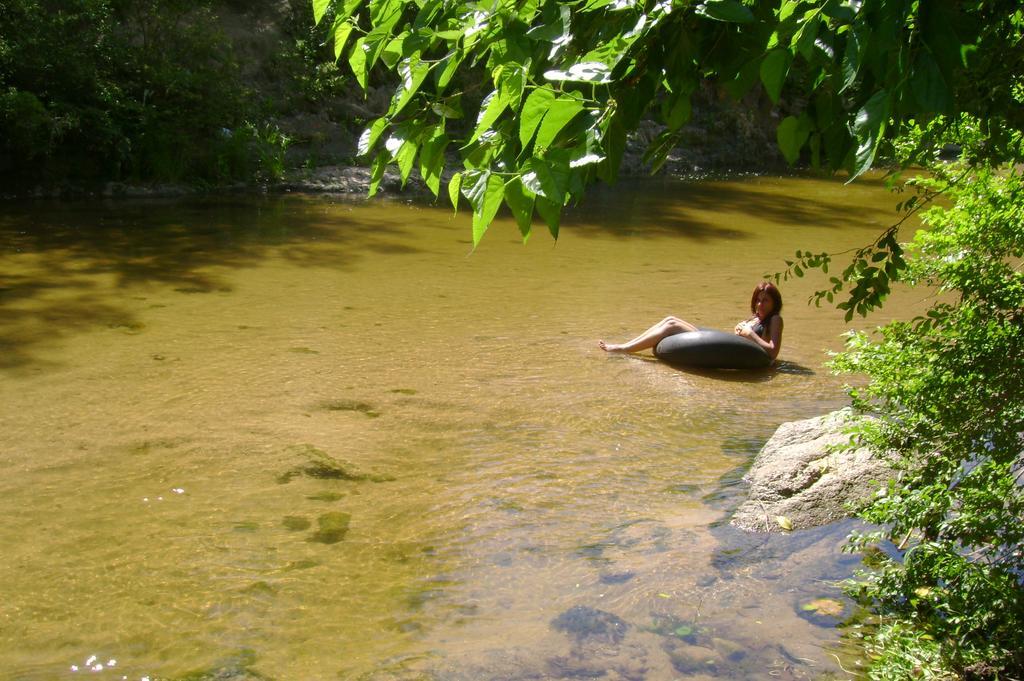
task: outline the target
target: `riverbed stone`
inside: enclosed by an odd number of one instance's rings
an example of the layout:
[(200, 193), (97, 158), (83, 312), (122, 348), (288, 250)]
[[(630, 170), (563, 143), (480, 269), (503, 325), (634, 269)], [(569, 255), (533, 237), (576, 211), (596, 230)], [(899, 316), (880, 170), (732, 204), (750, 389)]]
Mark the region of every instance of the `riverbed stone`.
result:
[(330, 544), (338, 543), (344, 539), (348, 531), (351, 517), (350, 514), (342, 512), (328, 512), (318, 517), (317, 521), (319, 529), (309, 537), (309, 541)]
[(873, 455), (867, 448), (831, 452), (832, 447), (848, 442), (847, 428), (854, 417), (848, 408), (819, 417), (782, 424), (761, 450), (744, 479), (750, 485), (748, 498), (736, 511), (731, 521), (732, 525), (751, 532), (780, 532), (824, 525), (848, 516), (852, 507), (867, 500), (877, 488), (879, 483), (891, 476), (893, 471), (886, 461)]
[(587, 606), (577, 605), (563, 612), (551, 622), (552, 628), (565, 633), (577, 641), (587, 640), (615, 644), (619, 643), (623, 640), (629, 625), (623, 620), (614, 614)]

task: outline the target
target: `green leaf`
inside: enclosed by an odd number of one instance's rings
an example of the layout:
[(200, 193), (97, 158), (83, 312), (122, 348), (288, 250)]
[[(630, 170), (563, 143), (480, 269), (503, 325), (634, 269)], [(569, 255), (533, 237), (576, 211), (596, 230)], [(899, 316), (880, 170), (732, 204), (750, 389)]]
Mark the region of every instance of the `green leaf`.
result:
[(857, 148), (854, 159), (854, 166), (851, 172), (851, 176), (848, 182), (852, 181), (872, 167), (874, 158), (876, 154), (878, 143), (885, 128), (884, 122), (878, 130), (871, 132), (864, 137), (859, 139)]
[(789, 18), (802, 2), (802, 0), (784, 0), (778, 14), (779, 21), (782, 22)]
[(369, 4), (370, 16), (372, 24), (376, 27), (386, 26), (389, 24), (394, 25), (403, 8), (404, 0), (370, 0)]
[(814, 133), (810, 136), (809, 145), (811, 152), (811, 157), (812, 167), (816, 169), (820, 167), (821, 141), (821, 137), (820, 133)]
[(553, 91), (545, 87), (538, 87), (531, 92), (524, 103), (520, 117), (519, 137), (523, 149), (527, 148), (531, 139), (539, 126), (550, 105), (556, 99)]
[(366, 156), (373, 148), (380, 136), (387, 126), (389, 120), (385, 117), (380, 117), (362, 132), (357, 144), (357, 156)]
[(601, 179), (609, 183), (613, 182), (618, 175), (620, 164), (625, 151), (627, 135), (619, 115), (610, 116), (604, 135), (604, 144), (607, 160), (599, 167), (599, 175)]
[(849, 182), (871, 168), (877, 150), (878, 144), (884, 132), (889, 117), (889, 100), (888, 91), (880, 90), (873, 95), (858, 112), (853, 126), (858, 145), (853, 159), (854, 164)]
[(334, 23), (333, 32), (334, 52), (336, 60), (340, 59), (348, 39), (354, 27), (348, 20), (338, 20)]
[(766, 91), (773, 103), (777, 103), (788, 72), (790, 60), (790, 54), (788, 50), (780, 48), (769, 52), (765, 57), (760, 66), (760, 74), (761, 80), (765, 87)]
[(558, 134), (576, 115), (583, 111), (583, 102), (577, 98), (563, 95), (551, 102), (547, 112), (540, 125), (535, 142), (535, 149), (542, 150), (550, 146)]
[(463, 114), (459, 106), (459, 96), (456, 95), (445, 99), (433, 101), (430, 107), (433, 112), (446, 119), (455, 119), (462, 118)]
[(739, 100), (750, 90), (759, 79), (759, 75), (761, 60), (759, 56), (746, 62), (740, 69), (736, 71), (732, 79), (725, 82), (724, 86), (726, 90), (734, 99)]
[(585, 82), (602, 84), (612, 82), (611, 73), (611, 68), (603, 62), (593, 61), (576, 63), (566, 70), (549, 70), (544, 73), (544, 78), (550, 81)]
[(458, 29), (452, 30), (432, 31), (431, 35), (436, 38), (443, 40), (447, 42), (456, 41), (464, 35), (464, 31)]
[(505, 203), (509, 206), (525, 242), (530, 235), (532, 224), (532, 218), (535, 196), (525, 188), (519, 178), (514, 178), (505, 185), (504, 192)]
[(889, 110), (888, 91), (880, 90), (871, 97), (858, 112), (854, 123), (853, 130), (858, 136), (877, 129), (888, 118)]
[(372, 165), (371, 176), (369, 186), (368, 197), (374, 197), (384, 176), (388, 160), (388, 156), (385, 151), (381, 151), (377, 155)]
[(525, 85), (525, 75), (524, 68), (519, 65), (506, 64), (502, 66), (498, 75), (498, 89), (501, 97), (506, 103), (506, 105), (514, 109), (518, 107), (521, 101)]
[(322, 19), (332, 0), (312, 0), (312, 6), (315, 24), (318, 25)]
[(394, 69), (402, 58), (404, 49), (404, 42), (408, 34), (404, 33), (387, 42), (381, 53), (381, 61), (390, 69)]
[(860, 68), (860, 45), (858, 36), (856, 32), (851, 30), (846, 33), (846, 43), (842, 63), (843, 84), (839, 92), (843, 92), (850, 88), (855, 82)]
[(437, 82), (438, 94), (442, 93), (457, 72), (464, 58), (464, 54), (461, 49), (456, 51), (442, 61), (444, 66), (438, 73)]
[(348, 62), (353, 73), (361, 87), (365, 92), (368, 83), (367, 48), (365, 37), (361, 37), (355, 42), (349, 56)]
[(436, 198), (439, 194), (440, 180), (444, 165), (444, 152), (450, 141), (445, 134), (443, 122), (433, 128), (432, 134), (422, 146), (420, 154), (420, 173), (428, 187)]
[(344, 0), (341, 10), (336, 13), (336, 21), (341, 21), (347, 19), (352, 16), (356, 9), (362, 4), (364, 0)]
[(965, 48), (968, 50), (975, 46), (964, 44), (966, 41), (960, 39), (953, 27), (959, 18), (955, 16), (954, 4), (937, 2), (928, 4), (928, 11), (924, 13), (924, 20), (922, 34), (923, 39), (944, 73), (951, 73), (959, 67), (967, 67), (968, 63), (965, 58)]
[(449, 181), (448, 190), (449, 198), (456, 213), (458, 209), (458, 201), (461, 189), (462, 175), (460, 172), (456, 172)]
[(815, 43), (820, 25), (820, 20), (817, 12), (812, 12), (805, 20), (798, 31), (795, 33), (791, 42), (791, 47), (795, 47), (796, 51), (809, 61), (812, 59)]
[(911, 89), (923, 112), (932, 113), (947, 113), (953, 108), (953, 101), (946, 82), (936, 61), (928, 51), (924, 49), (919, 52), (915, 61), (913, 76), (911, 80)]
[(689, 94), (680, 90), (665, 101), (665, 106), (663, 109), (663, 116), (666, 124), (670, 130), (675, 131), (688, 122), (692, 113), (691, 99)]
[(535, 200), (535, 204), (537, 211), (548, 226), (549, 231), (553, 238), (557, 240), (559, 231), (562, 206), (542, 196), (537, 196)]
[(413, 167), (418, 146), (414, 138), (395, 135), (386, 140), (385, 146), (398, 166), (402, 182), (402, 186), (404, 187)]
[(800, 117), (788, 116), (780, 123), (777, 129), (777, 140), (779, 147), (787, 161), (791, 165), (795, 164), (799, 158), (800, 152), (809, 135), (810, 129), (809, 120), (804, 114)]
[(650, 165), (650, 170), (651, 174), (655, 173), (663, 166), (672, 150), (676, 145), (678, 141), (678, 135), (673, 134), (670, 130), (665, 130), (649, 144), (643, 155), (643, 160)]
[(473, 208), (472, 230), (474, 247), (479, 244), (480, 240), (496, 214), (502, 202), (504, 194), (504, 184), (501, 177), (489, 171), (468, 171), (464, 176), (470, 183), (462, 186), (462, 192)]
[(568, 184), (568, 169), (560, 164), (552, 163), (538, 158), (534, 158), (527, 164), (529, 171), (521, 177), (525, 187), (539, 196), (545, 197), (559, 206), (564, 205)]
[(418, 52), (402, 62), (397, 69), (402, 80), (402, 94), (393, 106), (392, 116), (396, 115), (401, 112), (418, 91), (430, 70), (430, 65), (422, 60)]
[(755, 17), (749, 8), (736, 0), (707, 0), (705, 2), (696, 6), (695, 10), (697, 14), (719, 21), (734, 23), (750, 23), (755, 21)]
[(478, 116), (476, 128), (467, 142), (472, 142), (478, 139), (482, 133), (490, 128), (507, 106), (507, 100), (502, 97), (499, 90), (495, 90), (488, 94), (481, 103), (481, 108)]

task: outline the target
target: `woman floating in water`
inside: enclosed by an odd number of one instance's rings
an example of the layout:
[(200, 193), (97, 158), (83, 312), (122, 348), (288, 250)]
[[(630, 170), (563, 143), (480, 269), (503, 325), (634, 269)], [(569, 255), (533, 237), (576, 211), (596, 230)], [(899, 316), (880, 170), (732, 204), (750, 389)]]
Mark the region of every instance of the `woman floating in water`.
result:
[[(752, 317), (737, 324), (734, 329), (735, 334), (746, 338), (763, 349), (773, 362), (780, 353), (783, 321), (780, 315), (782, 304), (781, 294), (771, 282), (763, 281), (754, 288), (750, 304)], [(623, 344), (609, 344), (602, 340), (598, 342), (602, 349), (609, 352), (632, 353), (655, 347), (662, 339), (676, 334), (697, 331), (697, 327), (686, 321), (675, 317), (669, 316), (648, 329), (635, 338)]]

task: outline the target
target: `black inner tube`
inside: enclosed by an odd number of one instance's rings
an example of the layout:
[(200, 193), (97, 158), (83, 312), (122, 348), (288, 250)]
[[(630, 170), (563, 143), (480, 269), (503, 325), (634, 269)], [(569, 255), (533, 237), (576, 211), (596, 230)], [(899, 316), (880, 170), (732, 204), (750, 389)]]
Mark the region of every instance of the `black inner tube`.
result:
[(751, 369), (768, 367), (772, 361), (767, 352), (754, 342), (734, 333), (708, 329), (701, 329), (696, 331), (679, 333), (662, 339), (654, 349), (655, 356), (669, 364), (681, 366), (726, 369)]

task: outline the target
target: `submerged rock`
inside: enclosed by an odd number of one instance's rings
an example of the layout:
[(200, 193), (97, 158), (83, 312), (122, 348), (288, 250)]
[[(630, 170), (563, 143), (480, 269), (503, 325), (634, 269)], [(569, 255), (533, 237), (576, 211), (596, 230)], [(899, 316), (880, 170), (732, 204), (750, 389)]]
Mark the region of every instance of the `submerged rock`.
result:
[(589, 640), (615, 644), (620, 643), (624, 638), (629, 625), (619, 617), (611, 613), (586, 606), (574, 606), (561, 614), (551, 622), (552, 627), (567, 634), (578, 642)]
[(850, 507), (869, 499), (879, 484), (892, 474), (892, 470), (885, 461), (872, 455), (866, 448), (832, 452), (833, 447), (846, 443), (850, 437), (844, 432), (852, 413), (847, 409), (810, 419), (782, 424), (761, 450), (744, 479), (750, 484), (749, 497), (736, 511), (731, 521), (733, 525), (748, 531), (775, 532), (819, 526), (844, 518), (850, 514)]
[(327, 544), (333, 544), (342, 541), (345, 537), (348, 531), (351, 517), (350, 514), (342, 512), (330, 512), (321, 515), (317, 519), (319, 529), (309, 537), (309, 541)]

